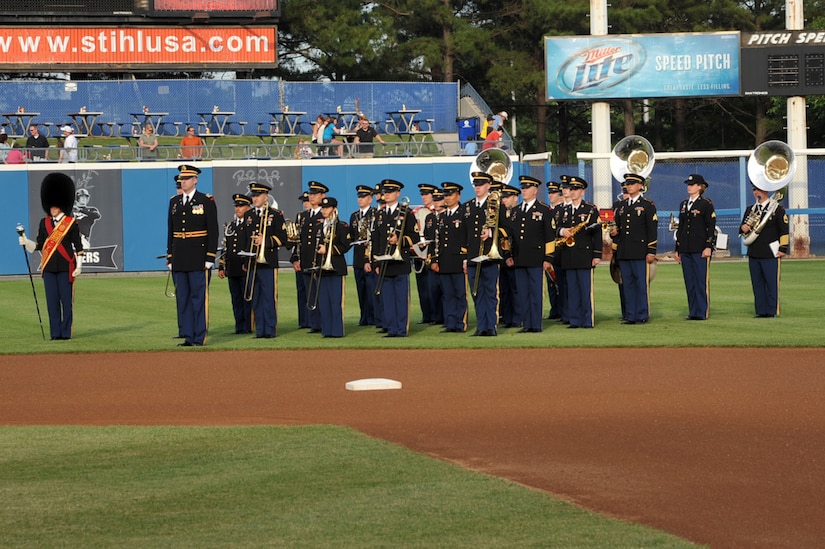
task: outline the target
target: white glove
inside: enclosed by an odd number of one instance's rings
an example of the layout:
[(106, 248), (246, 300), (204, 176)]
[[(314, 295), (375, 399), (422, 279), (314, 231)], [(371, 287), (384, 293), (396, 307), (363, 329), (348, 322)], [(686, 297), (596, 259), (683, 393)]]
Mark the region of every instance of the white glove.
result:
[(205, 262), (205, 270), (211, 270), (214, 265), (214, 263), (212, 262), (207, 262), (209, 261)]
[(76, 278), (81, 274), (82, 268), (82, 262), (78, 261), (75, 269), (72, 273), (72, 278)]
[(36, 243), (33, 241), (27, 238), (25, 234), (19, 236), (19, 244), (24, 247), (29, 253), (33, 253), (36, 248)]

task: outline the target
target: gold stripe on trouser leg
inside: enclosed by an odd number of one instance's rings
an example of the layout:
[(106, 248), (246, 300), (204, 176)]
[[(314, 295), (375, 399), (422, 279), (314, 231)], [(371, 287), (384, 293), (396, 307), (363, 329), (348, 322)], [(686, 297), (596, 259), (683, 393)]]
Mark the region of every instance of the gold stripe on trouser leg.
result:
[(497, 327), (499, 322), (500, 316), (500, 285), (501, 271), (501, 267), (499, 267), (499, 276), (497, 279), (495, 291), (496, 299), (495, 316), (494, 327), (494, 331), (497, 332)]
[(595, 315), (594, 292), (594, 276), (595, 268), (590, 268), (590, 294), (589, 296), (591, 309), (590, 326), (595, 326)]
[(777, 258), (777, 278), (776, 282), (777, 292), (777, 304), (776, 308), (775, 315), (779, 316), (780, 312), (780, 291), (781, 269), (781, 258)]
[(408, 279), (407, 307), (407, 321), (405, 329), (405, 333), (409, 336), (410, 323), (410, 319), (411, 289), (410, 275), (405, 273), (405, 275)]
[(273, 271), (273, 278), (274, 290), (273, 294), (274, 298), (274, 307), (276, 314), (276, 321), (275, 332), (277, 335), (278, 324), (277, 320), (278, 320), (278, 276), (278, 268), (276, 267)]
[(706, 267), (705, 288), (707, 307), (704, 313), (704, 317), (706, 320), (709, 316), (710, 300), (710, 287), (709, 283), (710, 279), (710, 267), (711, 257), (705, 258), (707, 263)]
[(342, 286), (341, 291), (341, 319), (343, 331), (341, 335), (345, 335), (345, 312), (346, 290), (346, 276), (341, 276), (341, 283)]
[[(72, 308), (72, 313), (74, 316), (74, 304), (75, 290), (75, 286), (74, 282), (71, 283), (72, 289), (72, 294), (71, 298)], [(73, 337), (73, 321), (70, 327), (70, 337)]]
[(646, 271), (645, 279), (646, 285), (646, 294), (648, 313), (648, 321), (651, 313), (650, 302), (650, 267), (651, 263), (648, 263), (645, 259)]
[(469, 279), (468, 274), (464, 273), (465, 293), (465, 301), (466, 305), (464, 315), (462, 320), (463, 328), (462, 332), (466, 332), (468, 328), (469, 301), (468, 294), (469, 296)]
[(208, 336), (209, 328), (209, 290), (210, 274), (209, 270), (205, 270), (205, 298), (204, 302), (205, 314), (206, 334), (204, 336), (204, 345)]

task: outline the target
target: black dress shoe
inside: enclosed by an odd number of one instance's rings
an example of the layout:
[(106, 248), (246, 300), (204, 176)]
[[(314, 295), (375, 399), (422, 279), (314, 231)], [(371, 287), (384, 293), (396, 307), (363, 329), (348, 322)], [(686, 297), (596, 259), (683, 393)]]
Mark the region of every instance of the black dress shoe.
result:
[(622, 321), (621, 319), (621, 324), (626, 325), (632, 325), (636, 324), (636, 321), (629, 320), (627, 319), (623, 319)]
[(319, 329), (311, 329), (310, 328), (309, 333), (319, 333), (322, 331)]
[(387, 338), (393, 338), (397, 337), (396, 334), (393, 334), (387, 333), (382, 337)]
[(187, 342), (182, 342), (176, 345), (179, 347), (188, 347), (193, 346), (193, 343)]
[(182, 335), (176, 335), (178, 336), (174, 336), (173, 339), (183, 339), (186, 337)]
[(580, 328), (580, 326), (571, 324), (567, 326), (567, 329), (576, 329)]
[(386, 328), (379, 328), (376, 333), (381, 333), (386, 334), (388, 333), (388, 329)]
[(480, 332), (480, 334), (478, 335), (485, 337), (495, 337), (497, 334), (492, 330), (487, 330)]
[(441, 332), (438, 333), (451, 333), (458, 332), (459, 330), (451, 328), (445, 328), (439, 331)]

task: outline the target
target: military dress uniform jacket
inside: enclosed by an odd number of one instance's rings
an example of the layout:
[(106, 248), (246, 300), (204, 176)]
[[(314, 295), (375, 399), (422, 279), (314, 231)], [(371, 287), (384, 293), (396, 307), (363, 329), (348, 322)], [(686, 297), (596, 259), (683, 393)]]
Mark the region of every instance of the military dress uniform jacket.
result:
[[(493, 242), (493, 238), (489, 238), (485, 241), (481, 241), (481, 235), (486, 224), (487, 216), (487, 203), (488, 197), (480, 208), (476, 203), (476, 199), (474, 198), (466, 202), (459, 210), (464, 212), (467, 239), (466, 243), (467, 253), (470, 260), (481, 255), (489, 255)], [(499, 204), (498, 222), (498, 246), (500, 254), (501, 252), (501, 242), (509, 236), (503, 223), (506, 213), (506, 209), (503, 204)]]
[[(333, 270), (320, 270), (321, 276), (333, 276), (331, 275), (343, 276), (347, 276), (347, 262), (344, 256), (351, 247), (350, 227), (346, 223), (339, 220), (336, 224), (332, 244), (332, 252), (331, 261)], [(319, 255), (317, 262), (319, 266), (323, 265), (326, 259), (326, 253), (323, 257)]]
[[(361, 240), (360, 235), (360, 227), (364, 225), (369, 230), (373, 225), (376, 212), (375, 208), (370, 207), (362, 218), (360, 209), (351, 214), (349, 227), (350, 237), (350, 242)], [(363, 269), (368, 260), (368, 243), (358, 244), (353, 246), (353, 269)], [(370, 236), (371, 231), (366, 234)]]
[(464, 263), (467, 259), (466, 237), (466, 223), (461, 208), (458, 208), (453, 215), (449, 215), (447, 211), (438, 214), (437, 218), (434, 250), (433, 263), (439, 263), (439, 274), (454, 274), (463, 273)]
[(171, 263), (173, 271), (188, 272), (204, 270), (206, 262), (216, 263), (219, 230), (217, 210), (213, 198), (209, 195), (196, 191), (188, 204), (183, 205), (183, 195), (178, 195), (171, 197), (168, 218), (167, 260)]
[(688, 212), (689, 199), (681, 202), (679, 212), (679, 224), (676, 233), (676, 243), (675, 250), (680, 253), (701, 253), (706, 248), (714, 249), (716, 236), (715, 232), (716, 224), (716, 216), (714, 207), (711, 201), (703, 196), (698, 196)]
[(544, 261), (552, 262), (555, 249), (555, 237), (556, 233), (553, 213), (548, 206), (536, 200), (525, 213), (521, 204), (513, 208), (510, 225), (513, 232), (511, 239), (512, 253), (515, 267), (542, 267)]
[(234, 220), (224, 228), (224, 251), (219, 262), (219, 270), (223, 270), (226, 277), (238, 277), (245, 276), (244, 268), (247, 264), (249, 258), (237, 254), (242, 251), (250, 251), (242, 247), (242, 243), (245, 242), (245, 236), (241, 233), (246, 229), (243, 220)]
[(314, 260), (316, 259), (315, 253), (320, 243), (321, 233), (323, 229), (323, 217), (320, 210), (314, 216), (311, 211), (304, 212), (303, 221), (301, 225), (299, 244), (293, 252), (291, 262), (299, 261), (301, 270), (306, 270), (311, 268)]
[[(60, 250), (64, 250), (69, 258), (74, 258), (75, 254), (82, 255), (83, 253), (81, 234), (78, 224), (75, 219), (75, 221), (62, 239), (60, 244), (51, 255), (47, 264), (43, 267), (43, 271), (55, 273), (60, 272), (69, 272), (73, 271), (76, 265), (70, 265), (69, 261), (65, 259)], [(36, 250), (42, 250), (45, 243), (51, 233), (47, 230), (46, 219), (45, 217), (40, 220), (36, 244)], [(66, 216), (67, 219), (62, 222), (66, 223), (73, 218)], [(56, 225), (52, 222), (53, 227)]]
[[(384, 276), (396, 276), (411, 273), (410, 254), (410, 246), (419, 241), (419, 235), (415, 229), (415, 218), (408, 212), (402, 216), (402, 210), (406, 209), (400, 205), (397, 205), (394, 212), (390, 214), (385, 208), (379, 211), (376, 218), (376, 223), (371, 242), (372, 266), (386, 269)], [(401, 253), (402, 261), (390, 261), (376, 262), (374, 257), (394, 252), (396, 246), (389, 246), (388, 241), (395, 232), (399, 231), (403, 223), (403, 234), (398, 234), (398, 244)]]
[(562, 228), (573, 228), (584, 222), (585, 228), (581, 229), (574, 237), (574, 247), (564, 245), (556, 247), (556, 253), (560, 255), (560, 261), (562, 269), (587, 269), (592, 267), (593, 258), (602, 259), (602, 236), (601, 225), (599, 221), (599, 211), (594, 205), (583, 201), (573, 213), (572, 207), (566, 208), (562, 214), (558, 231), (560, 233)]
[[(287, 238), (284, 215), (281, 211), (267, 206), (263, 211), (265, 230), (265, 239), (263, 243), (265, 262), (271, 268), (278, 268), (279, 261), (278, 248), (287, 244)], [(259, 253), (260, 249), (252, 244), (252, 238), (259, 233), (262, 226), (261, 219), (256, 209), (252, 208), (246, 212), (241, 233), (243, 250)]]
[[(787, 214), (783, 206), (778, 205), (757, 238), (748, 248), (747, 256), (758, 259), (764, 259), (776, 257), (770, 247), (770, 243), (777, 241), (779, 244), (779, 251), (787, 254), (789, 249), (789, 222)], [(756, 205), (752, 204), (746, 209), (741, 225), (744, 224), (750, 213)]]
[(613, 239), (616, 246), (618, 260), (640, 260), (645, 259), (647, 254), (656, 254), (658, 233), (658, 218), (655, 204), (643, 197), (639, 197), (633, 205), (629, 204), (629, 199), (623, 201), (619, 204), (615, 218), (618, 233)]

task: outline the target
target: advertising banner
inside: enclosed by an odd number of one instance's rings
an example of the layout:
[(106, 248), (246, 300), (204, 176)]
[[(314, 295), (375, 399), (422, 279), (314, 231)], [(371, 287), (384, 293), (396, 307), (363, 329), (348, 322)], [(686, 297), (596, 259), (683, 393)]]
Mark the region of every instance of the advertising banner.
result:
[(740, 95), (740, 83), (739, 32), (721, 32), (717, 33), (682, 33), (676, 34), (545, 37), (547, 96), (548, 100), (605, 100), (631, 98), (718, 96)]
[(171, 67), (180, 70), (186, 68), (221, 68), (275, 66), (277, 60), (276, 31), (275, 27), (83, 27), (79, 28), (71, 27), (0, 27), (0, 69), (33, 71), (59, 68), (65, 71), (79, 70), (148, 69)]

